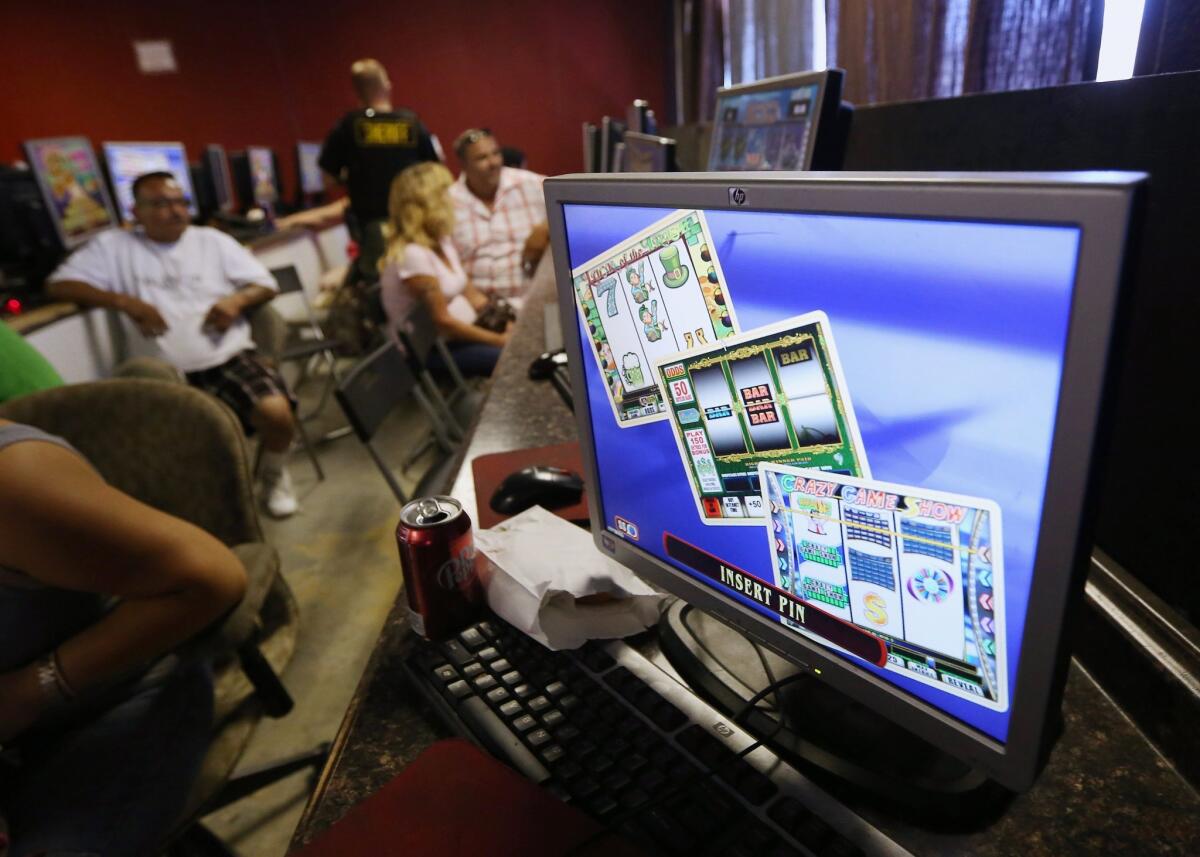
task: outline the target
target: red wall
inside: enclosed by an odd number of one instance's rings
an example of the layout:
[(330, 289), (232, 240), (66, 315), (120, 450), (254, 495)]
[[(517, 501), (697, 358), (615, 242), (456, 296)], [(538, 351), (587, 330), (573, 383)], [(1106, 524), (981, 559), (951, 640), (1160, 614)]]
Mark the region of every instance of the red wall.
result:
[[(97, 146), (104, 140), (182, 140), (194, 160), (206, 143), (221, 143), (229, 150), (265, 144), (277, 150), (289, 196), (294, 182), (294, 144), (297, 139), (321, 140), (341, 114), (355, 105), (347, 74), (352, 60), (371, 55), (387, 65), (394, 85), (394, 103), (414, 108), (447, 148), (460, 131), (475, 124), (493, 128), (501, 142), (525, 149), (531, 168), (550, 175), (580, 169), (580, 123), (619, 114), (634, 97), (645, 98), (666, 118), (671, 37), (669, 0), (503, 0), (440, 0), (395, 2), (280, 0), (177, 2), (170, 0), (106, 0), (102, 3), (73, 1), (48, 4), (26, 3), (4, 11), (4, 50), (0, 52), (0, 161), (18, 157), (21, 139), (83, 133)], [(171, 39), (180, 72), (149, 77), (136, 71), (132, 39)]]

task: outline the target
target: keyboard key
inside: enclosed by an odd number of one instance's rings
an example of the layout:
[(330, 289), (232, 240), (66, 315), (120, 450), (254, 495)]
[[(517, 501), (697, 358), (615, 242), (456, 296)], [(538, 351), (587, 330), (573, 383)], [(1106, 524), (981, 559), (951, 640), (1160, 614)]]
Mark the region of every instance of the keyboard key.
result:
[(638, 753), (634, 753), (621, 757), (619, 763), (624, 770), (632, 774), (636, 773), (644, 768), (649, 764), (649, 760), (645, 757)]
[(551, 706), (550, 700), (545, 696), (540, 695), (531, 699), (527, 703), (529, 709), (535, 713), (543, 711)]
[(473, 682), (477, 690), (481, 691), (485, 691), (489, 690), (497, 685), (497, 679), (493, 676), (489, 674), (483, 674), (475, 678)]
[(459, 639), (469, 650), (477, 650), (484, 647), (487, 643), (487, 639), (484, 636), (481, 631), (473, 627), (465, 630), (459, 635)]
[(650, 769), (643, 772), (637, 781), (640, 787), (650, 793), (655, 793), (667, 782), (667, 778), (662, 772), (655, 769)]
[(480, 650), (476, 655), (484, 662), (496, 660), (500, 657), (500, 652), (495, 647), (489, 646)]
[(497, 626), (489, 621), (483, 621), (477, 624), (477, 627), (484, 636), (491, 640), (495, 640), (499, 636)]
[(583, 657), (584, 663), (594, 672), (602, 672), (613, 666), (616, 662), (604, 649), (597, 646), (589, 650), (585, 650)]
[(599, 791), (600, 787), (598, 783), (590, 777), (585, 776), (577, 779), (568, 785), (568, 789), (573, 797), (578, 800), (584, 800)]
[(552, 696), (557, 697), (561, 696), (567, 692), (567, 685), (561, 681), (554, 681), (546, 686), (546, 692)]
[(456, 698), (461, 699), (471, 694), (472, 690), (466, 681), (460, 680), (449, 684), (446, 689), (450, 693)]
[(516, 700), (511, 699), (502, 704), (499, 709), (501, 714), (510, 718), (516, 715), (522, 711), (522, 705)]
[(521, 732), (525, 732), (533, 728), (537, 725), (537, 721), (531, 716), (527, 714), (517, 718), (512, 721), (512, 727)]
[(556, 744), (553, 744), (541, 750), (541, 757), (548, 765), (552, 765), (564, 757), (565, 751), (562, 747)]
[(438, 679), (446, 683), (452, 682), (458, 679), (458, 674), (454, 667), (448, 664), (444, 664), (436, 668), (434, 672)]
[(556, 730), (556, 734), (560, 741), (564, 743), (569, 743), (580, 737), (582, 733), (580, 729), (571, 723), (569, 723)]
[(731, 784), (736, 792), (742, 796), (746, 801), (755, 806), (761, 806), (778, 793), (778, 787), (769, 777), (754, 769), (747, 764), (746, 769), (737, 778), (736, 783)]
[(513, 670), (505, 673), (501, 677), (501, 679), (506, 685), (513, 686), (522, 682), (524, 677), (517, 671)]
[(614, 760), (609, 756), (601, 752), (595, 752), (587, 759), (586, 764), (588, 768), (597, 774), (602, 774), (612, 769), (614, 765)]
[(572, 693), (561, 698), (558, 703), (563, 710), (570, 711), (582, 704), (582, 700), (577, 696)]
[(602, 793), (592, 798), (587, 804), (586, 808), (592, 815), (598, 818), (602, 818), (611, 813), (619, 807), (617, 801), (607, 794)]
[(865, 857), (865, 852), (848, 840), (839, 837), (828, 843), (820, 852), (820, 857)]
[(528, 733), (527, 738), (531, 746), (535, 747), (540, 747), (549, 743), (553, 740), (551, 734), (543, 728), (540, 728)]
[(441, 644), (443, 651), (450, 662), (456, 665), (461, 666), (474, 660), (474, 656), (460, 643), (454, 640), (450, 640)]
[(473, 678), (485, 672), (482, 664), (478, 662), (473, 662), (466, 665), (463, 669), (463, 675), (467, 678)]
[(669, 732), (676, 729), (687, 721), (686, 715), (673, 705), (665, 700), (660, 699), (653, 711), (649, 715), (650, 719), (660, 728)]
[(556, 709), (552, 709), (541, 716), (545, 726), (553, 729), (565, 722), (565, 715), (560, 711)]
[(509, 699), (509, 693), (507, 689), (503, 687), (496, 687), (486, 693), (486, 697), (489, 702), (494, 705), (499, 704)]
[(618, 768), (611, 771), (604, 776), (602, 780), (603, 786), (612, 792), (619, 793), (626, 789), (632, 783), (632, 779), (628, 773)]
[(555, 776), (564, 782), (568, 782), (580, 776), (584, 773), (583, 767), (568, 758), (560, 762), (554, 770)]
[(666, 849), (677, 850), (686, 852), (692, 850), (697, 844), (696, 835), (662, 806), (645, 812), (642, 817), (642, 821), (655, 840)]
[(620, 803), (628, 810), (636, 809), (649, 801), (650, 797), (647, 792), (639, 788), (635, 788), (623, 793), (620, 797)]
[(519, 699), (524, 699), (530, 696), (534, 691), (533, 687), (527, 683), (523, 683), (513, 687), (513, 694)]
[(512, 664), (505, 658), (500, 658), (502, 659), (495, 660), (488, 664), (488, 668), (495, 673), (500, 674), (506, 673), (512, 670)]

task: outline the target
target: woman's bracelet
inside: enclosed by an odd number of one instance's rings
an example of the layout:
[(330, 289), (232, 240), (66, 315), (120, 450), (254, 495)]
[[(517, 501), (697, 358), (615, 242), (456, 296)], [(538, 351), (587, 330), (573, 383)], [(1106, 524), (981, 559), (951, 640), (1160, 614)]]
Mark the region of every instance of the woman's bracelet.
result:
[(53, 708), (63, 707), (73, 702), (77, 696), (63, 674), (58, 659), (57, 650), (53, 650), (38, 663), (36, 673), (39, 687), (45, 700)]

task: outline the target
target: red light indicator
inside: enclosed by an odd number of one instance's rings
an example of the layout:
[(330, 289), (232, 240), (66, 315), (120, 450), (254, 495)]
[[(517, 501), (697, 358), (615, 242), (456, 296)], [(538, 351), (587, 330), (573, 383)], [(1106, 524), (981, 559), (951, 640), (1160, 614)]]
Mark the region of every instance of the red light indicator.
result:
[(14, 315), (19, 314), (22, 310), (22, 303), (17, 298), (11, 298), (6, 301), (4, 305), (7, 312)]

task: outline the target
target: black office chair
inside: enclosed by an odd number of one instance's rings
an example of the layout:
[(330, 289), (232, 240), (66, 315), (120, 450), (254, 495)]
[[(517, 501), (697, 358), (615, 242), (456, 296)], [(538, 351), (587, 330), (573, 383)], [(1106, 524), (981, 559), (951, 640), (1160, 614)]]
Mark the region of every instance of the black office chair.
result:
[[(403, 506), (410, 498), (401, 486), (374, 442), (375, 436), (385, 420), (394, 410), (416, 398), (428, 415), (431, 407), (406, 358), (393, 343), (387, 342), (361, 360), (337, 384), (336, 397), (352, 427), (396, 497)], [(428, 470), (415, 488), (416, 497), (445, 492), (455, 460), (453, 453), (457, 447), (447, 438), (442, 438), (437, 445), (444, 445), (445, 455)], [(435, 434), (439, 431), (438, 425), (431, 419), (431, 427)]]

